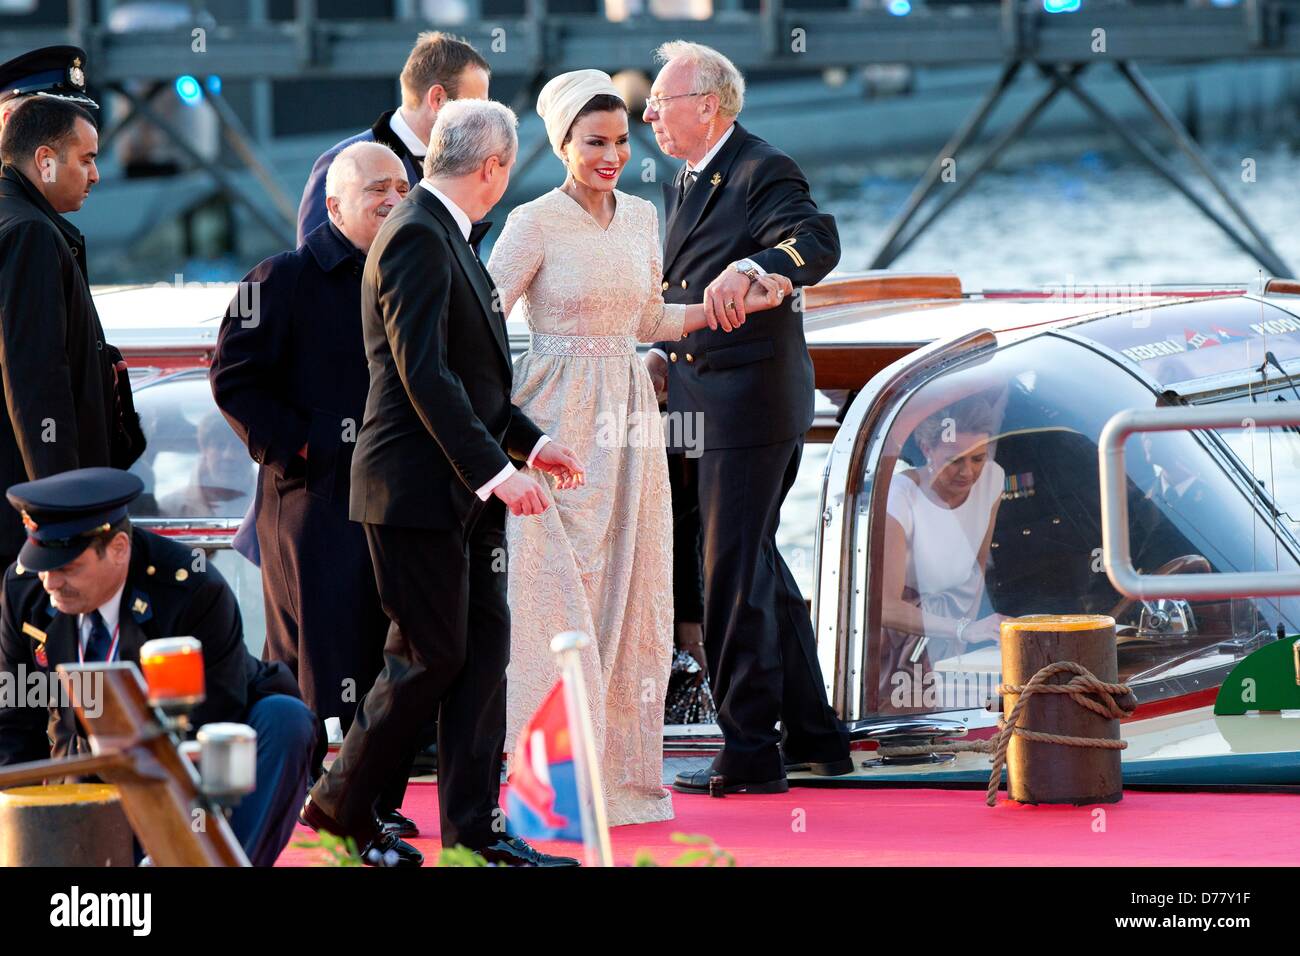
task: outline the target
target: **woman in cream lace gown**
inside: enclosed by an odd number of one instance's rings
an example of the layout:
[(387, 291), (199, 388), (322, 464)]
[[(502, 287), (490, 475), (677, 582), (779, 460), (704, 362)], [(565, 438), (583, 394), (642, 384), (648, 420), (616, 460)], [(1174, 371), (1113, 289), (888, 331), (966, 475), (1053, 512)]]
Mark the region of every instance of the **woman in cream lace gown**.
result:
[[(507, 681), (507, 746), (514, 748), (519, 732), (559, 675), (548, 644), (555, 633), (577, 629), (594, 637), (583, 664), (611, 826), (672, 818), (671, 794), (662, 786), (662, 728), (673, 633), (671, 502), (661, 424), (653, 385), (634, 344), (674, 338), (706, 324), (702, 306), (664, 305), (661, 292), (661, 259), (656, 208), (649, 202), (614, 190), (617, 174), (629, 159), (626, 107), (606, 74), (590, 70), (561, 75), (546, 85), (537, 104), (553, 146), (570, 170), (564, 185), (512, 211), (495, 246), (488, 267), (507, 315), (521, 297), (532, 337), (530, 350), (516, 364), (513, 401), (550, 436), (579, 452), (587, 466), (585, 486), (551, 494), (555, 506), (540, 515), (507, 519), (512, 646)], [(776, 277), (751, 291), (745, 309), (762, 309), (790, 290), (786, 280)]]

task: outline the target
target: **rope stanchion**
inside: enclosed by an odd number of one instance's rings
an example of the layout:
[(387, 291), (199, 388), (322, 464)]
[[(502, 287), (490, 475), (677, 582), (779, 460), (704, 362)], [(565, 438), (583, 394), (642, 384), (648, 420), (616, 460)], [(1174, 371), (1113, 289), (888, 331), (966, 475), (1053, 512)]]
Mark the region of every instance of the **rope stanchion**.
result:
[[(999, 721), (999, 733), (992, 739), (980, 741), (956, 741), (934, 746), (881, 747), (878, 751), (882, 757), (918, 756), (938, 752), (976, 752), (993, 754), (993, 761), (986, 796), (987, 806), (995, 806), (1008, 746), (1013, 735), (1030, 741), (1071, 747), (1122, 750), (1127, 747), (1127, 741), (1046, 733), (1020, 727), (1019, 722), (1027, 702), (1038, 694), (1064, 694), (1081, 706), (1106, 719), (1119, 719), (1131, 716), (1135, 708), (1122, 705), (1115, 698), (1132, 694), (1127, 684), (1103, 682), (1080, 664), (1065, 660), (1044, 666), (1024, 685), (1001, 684), (997, 690), (1000, 695), (1020, 695), (1008, 718)], [(1066, 672), (1076, 675), (1065, 684), (1047, 684), (1048, 679)]]

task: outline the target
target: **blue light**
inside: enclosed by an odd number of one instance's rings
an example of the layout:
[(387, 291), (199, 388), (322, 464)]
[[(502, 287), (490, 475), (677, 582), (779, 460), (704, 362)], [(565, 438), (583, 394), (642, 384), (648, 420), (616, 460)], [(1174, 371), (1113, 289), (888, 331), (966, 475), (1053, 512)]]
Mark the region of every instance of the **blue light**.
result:
[(175, 88), (178, 95), (184, 104), (192, 106), (201, 101), (203, 95), (202, 88), (199, 83), (193, 76), (184, 75), (177, 78), (175, 82)]
[(1223, 8), (1237, 6), (1239, 1), (1240, 0), (1211, 0), (1211, 5), (1215, 7)]
[(912, 8), (909, 0), (891, 0), (888, 4), (888, 11), (895, 16), (906, 16), (910, 13)]
[(1082, 0), (1043, 0), (1043, 8), (1045, 12), (1050, 14), (1063, 13), (1072, 13), (1081, 10)]
[(210, 75), (206, 81), (206, 87), (211, 94), (219, 96), (222, 91), (222, 81), (219, 75)]

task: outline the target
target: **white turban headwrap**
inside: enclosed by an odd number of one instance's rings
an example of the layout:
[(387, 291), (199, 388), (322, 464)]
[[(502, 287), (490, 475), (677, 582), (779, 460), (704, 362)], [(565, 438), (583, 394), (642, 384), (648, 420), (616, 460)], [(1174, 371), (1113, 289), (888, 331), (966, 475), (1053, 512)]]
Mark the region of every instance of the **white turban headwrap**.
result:
[(536, 109), (544, 121), (548, 137), (556, 155), (564, 159), (562, 144), (579, 111), (594, 97), (603, 94), (611, 95), (623, 101), (622, 95), (615, 86), (610, 76), (601, 71), (593, 69), (583, 69), (562, 74), (551, 79), (543, 88), (538, 99)]

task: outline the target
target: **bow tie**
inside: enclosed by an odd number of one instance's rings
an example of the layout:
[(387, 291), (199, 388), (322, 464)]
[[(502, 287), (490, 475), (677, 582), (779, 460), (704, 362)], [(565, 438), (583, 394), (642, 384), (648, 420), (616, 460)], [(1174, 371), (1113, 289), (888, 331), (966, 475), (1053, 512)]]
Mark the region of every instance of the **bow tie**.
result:
[(680, 185), (683, 195), (695, 184), (700, 173), (696, 170), (687, 170), (684, 166)]
[(490, 230), (492, 226), (492, 222), (488, 221), (481, 221), (472, 225), (468, 241), (477, 254), (479, 244)]

